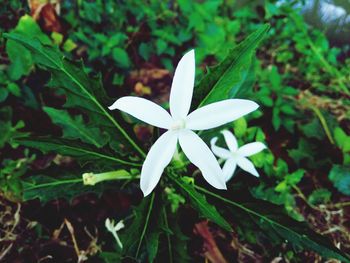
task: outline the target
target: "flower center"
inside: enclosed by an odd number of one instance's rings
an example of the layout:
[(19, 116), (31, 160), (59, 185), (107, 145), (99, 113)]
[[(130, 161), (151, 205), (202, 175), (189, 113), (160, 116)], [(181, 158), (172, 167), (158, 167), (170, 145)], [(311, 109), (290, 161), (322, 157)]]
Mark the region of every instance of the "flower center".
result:
[(171, 130), (181, 130), (185, 128), (186, 127), (186, 123), (184, 119), (179, 119), (181, 120), (174, 121), (171, 126)]
[(231, 152), (233, 158), (235, 158), (235, 159), (239, 157), (239, 154), (236, 152)]

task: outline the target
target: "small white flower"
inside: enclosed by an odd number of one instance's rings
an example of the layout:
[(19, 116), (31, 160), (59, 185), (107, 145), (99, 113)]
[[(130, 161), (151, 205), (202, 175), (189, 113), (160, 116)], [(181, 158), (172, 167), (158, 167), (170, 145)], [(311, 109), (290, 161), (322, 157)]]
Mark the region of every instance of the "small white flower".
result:
[(116, 225), (113, 219), (111, 221), (108, 217), (105, 222), (105, 227), (106, 227), (108, 231), (112, 233), (117, 243), (122, 250), (123, 246), (121, 242), (117, 233), (120, 229), (124, 228), (125, 226), (123, 222), (123, 220), (119, 221)]
[(221, 169), (215, 157), (203, 140), (195, 133), (191, 130), (204, 130), (214, 128), (237, 119), (257, 109), (258, 105), (252, 101), (240, 99), (229, 99), (207, 105), (196, 110), (188, 114), (190, 109), (195, 78), (195, 59), (194, 50), (191, 50), (183, 56), (178, 65), (175, 72), (170, 94), (170, 114), (164, 109), (158, 105), (148, 100), (141, 98), (128, 96), (118, 99), (113, 105), (108, 108), (111, 110), (118, 109), (154, 126), (169, 130), (162, 134), (151, 148), (144, 162), (141, 173), (141, 180), (140, 185), (145, 197), (151, 193), (159, 181), (164, 168), (169, 164), (176, 150), (178, 141), (184, 153), (193, 164), (199, 168), (207, 182), (217, 189), (226, 189), (226, 184), (223, 179)]
[(257, 142), (249, 143), (245, 145), (238, 148), (238, 144), (236, 139), (234, 135), (228, 130), (224, 130), (222, 133), (229, 150), (216, 146), (216, 144), (218, 137), (212, 138), (211, 143), (211, 148), (214, 154), (222, 159), (226, 160), (223, 169), (223, 174), (226, 182), (231, 179), (236, 169), (237, 165), (242, 169), (247, 172), (257, 177), (260, 176), (259, 175), (252, 162), (245, 157), (247, 157), (255, 154), (265, 149), (266, 147), (263, 143)]

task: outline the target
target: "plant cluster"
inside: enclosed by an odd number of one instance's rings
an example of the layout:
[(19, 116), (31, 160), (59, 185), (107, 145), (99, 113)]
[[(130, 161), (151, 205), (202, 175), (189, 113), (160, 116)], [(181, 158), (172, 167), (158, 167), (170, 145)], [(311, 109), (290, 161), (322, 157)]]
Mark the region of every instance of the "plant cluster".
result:
[[(228, 243), (232, 240), (254, 247), (262, 258), (280, 257), (298, 263), (304, 250), (313, 251), (323, 258), (332, 258), (349, 262), (350, 241), (342, 217), (338, 235), (325, 237), (320, 232), (329, 233), (331, 221), (320, 227), (312, 215), (324, 216), (336, 209), (347, 209), (350, 192), (350, 73), (347, 47), (333, 47), (322, 32), (306, 24), (294, 2), (281, 3), (271, 0), (261, 4), (239, 6), (235, 1), (148, 1), (132, 0), (122, 4), (112, 0), (100, 1), (31, 1), (27, 6), (18, 1), (6, 1), (0, 8), (0, 16), (6, 18), (1, 26), (0, 56), (0, 187), (1, 195), (14, 202), (30, 202), (35, 199), (41, 200), (39, 206), (63, 199), (73, 202), (92, 193), (99, 197), (110, 192), (117, 192), (132, 201), (125, 212), (112, 211), (100, 218), (97, 226), (104, 235), (83, 251), (73, 239), (74, 249), (80, 261), (92, 259), (98, 262), (117, 262), (128, 259), (137, 262), (190, 262), (201, 253), (189, 250), (194, 227), (206, 241), (212, 238), (207, 229), (216, 230)], [(207, 251), (205, 256), (214, 262), (224, 262), (233, 250), (224, 246), (225, 254), (205, 244)], [(59, 231), (65, 226), (74, 237), (73, 224), (65, 218)], [(182, 219), (194, 214), (190, 232)], [(245, 255), (258, 259), (244, 249), (235, 247)], [(210, 220), (210, 226), (203, 224), (203, 220)], [(171, 76), (175, 74), (171, 89)]]

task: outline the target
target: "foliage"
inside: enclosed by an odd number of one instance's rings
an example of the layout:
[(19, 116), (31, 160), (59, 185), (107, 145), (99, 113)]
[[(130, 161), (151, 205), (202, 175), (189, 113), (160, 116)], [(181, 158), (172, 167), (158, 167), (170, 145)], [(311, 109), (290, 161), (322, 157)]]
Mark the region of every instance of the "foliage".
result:
[(350, 195), (350, 168), (347, 166), (333, 165), (333, 166), (329, 174), (329, 178), (333, 183), (336, 188), (341, 192), (346, 195)]
[[(256, 181), (240, 170), (228, 184), (229, 192), (223, 195), (204, 189), (196, 171), (183, 160), (181, 153), (176, 156), (156, 191), (129, 210), (125, 219), (126, 229), (121, 231), (123, 249), (104, 248), (98, 256), (106, 262), (116, 262), (131, 259), (147, 262), (190, 262), (194, 253), (188, 249), (189, 237), (185, 236), (179, 220), (179, 211), (188, 205), (198, 211), (199, 217), (208, 219), (227, 234), (237, 229), (240, 240), (262, 246), (268, 239), (273, 247), (279, 249), (285, 244), (295, 256), (303, 249), (313, 250), (323, 257), (349, 262), (347, 253), (337, 249), (325, 238), (311, 230), (304, 221), (309, 219), (299, 207), (300, 200), (313, 209), (319, 206), (332, 203), (349, 195), (350, 134), (349, 129), (350, 108), (349, 95), (349, 60), (345, 60), (347, 48), (333, 46), (322, 31), (306, 25), (298, 6), (289, 1), (277, 4), (271, 0), (253, 6), (222, 1), (147, 1), (133, 0), (125, 4), (109, 0), (105, 1), (61, 1), (61, 13), (51, 23), (60, 25), (60, 30), (49, 28), (41, 12), (38, 19), (31, 8), (32, 16), (7, 11), (22, 8), (28, 12), (30, 8), (17, 1), (8, 1), (0, 7), (0, 12), (5, 12), (11, 22), (0, 26), (2, 34), (0, 72), (0, 189), (6, 198), (16, 201), (39, 199), (42, 205), (59, 198), (71, 200), (88, 192), (100, 195), (109, 190), (138, 195), (136, 179), (140, 172), (146, 149), (159, 134), (157, 130), (143, 132), (145, 127), (133, 119), (108, 111), (112, 96), (135, 93), (163, 102), (164, 92), (155, 82), (169, 86), (168, 80), (155, 77), (156, 73), (144, 76), (143, 71), (166, 69), (172, 72), (176, 63), (183, 53), (190, 48), (196, 48), (196, 83), (193, 108), (228, 98), (238, 97), (252, 99), (261, 105), (260, 111), (229, 124), (225, 128), (233, 130), (240, 144), (256, 141), (264, 142), (270, 149), (250, 157), (262, 176)], [(81, 176), (85, 173), (97, 174), (122, 169), (131, 177), (84, 187)], [(207, 142), (224, 127), (199, 134)], [(54, 158), (38, 170), (33, 163), (48, 156)], [(292, 261), (301, 261), (280, 250), (279, 256)], [(138, 82), (150, 92), (142, 94), (136, 88)], [(56, 160), (69, 157), (68, 167)], [(263, 246), (268, 258), (274, 256)]]

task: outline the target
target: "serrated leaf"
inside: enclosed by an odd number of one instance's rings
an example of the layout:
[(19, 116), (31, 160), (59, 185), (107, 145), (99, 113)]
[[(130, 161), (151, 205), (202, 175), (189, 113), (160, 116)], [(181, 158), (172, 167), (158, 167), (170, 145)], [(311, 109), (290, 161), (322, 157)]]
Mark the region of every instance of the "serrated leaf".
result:
[(39, 199), (43, 204), (54, 199), (63, 198), (70, 200), (76, 196), (82, 193), (87, 190), (92, 191), (92, 188), (87, 187), (83, 185), (82, 178), (63, 177), (55, 178), (50, 176), (40, 175), (32, 176), (27, 178), (22, 181), (23, 189), (23, 201), (26, 201), (34, 199)]
[(54, 152), (61, 155), (65, 156), (76, 157), (79, 161), (84, 162), (90, 162), (107, 164), (115, 166), (119, 164), (129, 165), (134, 166), (139, 166), (141, 165), (132, 162), (116, 158), (113, 153), (101, 150), (89, 145), (75, 141), (64, 139), (56, 139), (48, 137), (33, 137), (29, 138), (19, 138), (14, 141), (21, 145), (37, 149), (45, 153)]
[(94, 145), (99, 148), (104, 146), (107, 142), (109, 138), (107, 134), (103, 134), (98, 128), (91, 128), (86, 126), (81, 115), (78, 115), (74, 117), (70, 116), (67, 111), (48, 107), (43, 107), (44, 111), (48, 114), (54, 123), (62, 127), (63, 131), (63, 137), (69, 139), (80, 139), (82, 142), (87, 143)]
[(110, 181), (105, 183), (100, 183), (92, 187), (90, 186), (85, 186), (79, 171), (75, 172), (67, 172), (62, 175), (62, 171), (58, 170), (52, 171), (51, 169), (50, 174), (54, 174), (58, 177), (43, 175), (41, 174), (37, 175), (33, 175), (22, 180), (23, 195), (22, 196), (23, 201), (26, 201), (34, 199), (39, 199), (42, 205), (52, 200), (62, 198), (71, 201), (77, 196), (89, 193), (94, 193), (100, 197), (106, 189), (116, 189), (116, 184)]
[(202, 106), (217, 101), (234, 97), (240, 89), (241, 86), (244, 82), (250, 69), (252, 57), (256, 48), (265, 35), (269, 28), (269, 25), (263, 25), (230, 51), (226, 58), (216, 66), (212, 67), (196, 87), (194, 93), (194, 98), (196, 98), (195, 106), (199, 104)]
[(219, 213), (214, 206), (208, 203), (204, 195), (201, 194), (197, 192), (193, 186), (187, 183), (186, 183), (182, 180), (175, 177), (171, 176), (171, 178), (176, 184), (179, 188), (182, 191), (188, 196), (193, 207), (198, 211), (201, 216), (206, 218), (210, 220), (218, 225), (224, 229), (228, 231), (232, 231), (232, 229), (230, 225)]
[(8, 39), (12, 40), (30, 50), (35, 63), (40, 67), (50, 71), (52, 74), (50, 85), (56, 88), (62, 88), (65, 92), (67, 101), (64, 107), (71, 107), (78, 108), (87, 114), (90, 122), (89, 125), (98, 127), (108, 134), (112, 138), (118, 139), (119, 141), (111, 140), (110, 145), (115, 151), (119, 152), (121, 144), (133, 147), (141, 156), (145, 156), (143, 151), (133, 140), (118, 122), (112, 117), (107, 108), (110, 104), (107, 98), (101, 82), (100, 77), (89, 77), (85, 71), (82, 63), (74, 63), (70, 61), (55, 47), (42, 44), (38, 39), (29, 37), (22, 34), (15, 33), (3, 34)]
[(283, 243), (286, 239), (294, 246), (304, 249), (309, 249), (314, 251), (326, 258), (334, 258), (346, 262), (350, 262), (350, 257), (337, 248), (325, 237), (313, 231), (304, 223), (296, 221), (286, 215), (280, 207), (265, 201), (250, 198), (246, 201), (243, 197), (247, 195), (247, 190), (243, 192), (235, 193), (237, 200), (230, 200), (219, 195), (211, 192), (203, 188), (197, 187), (196, 188), (210, 196), (220, 200), (229, 205), (233, 208), (232, 216), (238, 218), (237, 223), (243, 220), (254, 220), (255, 225), (274, 241), (278, 239)]

